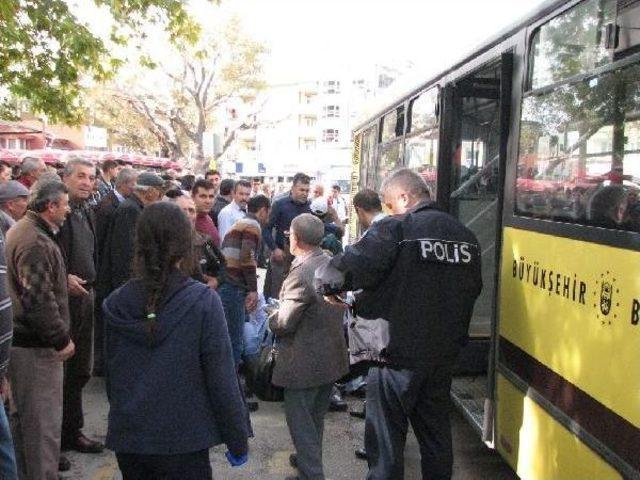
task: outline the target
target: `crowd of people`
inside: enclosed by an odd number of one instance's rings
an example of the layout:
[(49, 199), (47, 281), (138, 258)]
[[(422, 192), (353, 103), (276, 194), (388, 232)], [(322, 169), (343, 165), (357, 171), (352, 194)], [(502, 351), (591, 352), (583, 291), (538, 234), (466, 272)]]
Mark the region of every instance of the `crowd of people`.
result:
[[(105, 447), (114, 451), (124, 479), (212, 479), (209, 448), (224, 443), (231, 466), (242, 466), (250, 456), (251, 418), (258, 402), (247, 402), (264, 338), (275, 336), (276, 355), (271, 384), (283, 389), (284, 413), (294, 447), (290, 460), (301, 479), (323, 479), (322, 448), (324, 417), (329, 408), (346, 409), (335, 383), (366, 374), (366, 415), (365, 448), (370, 480), (403, 478), (403, 449), (409, 421), (421, 446), (423, 478), (450, 478), (452, 462), (448, 396), (452, 365), (465, 338), (474, 302), (481, 289), (479, 250), (474, 235), (452, 217), (436, 209), (423, 178), (406, 168), (389, 175), (380, 192), (365, 190), (352, 197), (353, 210), (364, 233), (349, 246), (344, 240), (350, 210), (338, 184), (327, 198), (322, 187), (302, 172), (295, 175), (289, 190), (279, 193), (258, 181), (223, 179), (217, 171), (207, 171), (203, 178), (188, 175), (179, 179), (131, 169), (113, 160), (99, 166), (82, 158), (69, 160), (61, 172), (52, 172), (40, 159), (25, 158), (14, 181), (9, 167), (0, 163), (0, 368), (2, 396), (11, 418), (0, 407), (0, 479), (52, 480), (71, 466), (62, 452), (100, 453)], [(105, 445), (84, 435), (83, 390), (92, 375), (104, 377), (110, 407)], [(442, 245), (456, 250), (455, 262), (440, 256)], [(258, 268), (266, 267), (265, 287), (259, 288)], [(383, 201), (391, 215), (382, 214)]]

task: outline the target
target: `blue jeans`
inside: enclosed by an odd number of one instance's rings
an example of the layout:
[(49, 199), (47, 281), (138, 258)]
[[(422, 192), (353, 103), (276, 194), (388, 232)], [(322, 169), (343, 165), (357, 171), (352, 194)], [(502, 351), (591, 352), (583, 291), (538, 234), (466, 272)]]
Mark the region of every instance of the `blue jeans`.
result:
[(234, 359), (236, 367), (240, 365), (243, 351), (243, 343), (245, 316), (245, 301), (247, 293), (244, 289), (228, 283), (224, 283), (218, 288), (218, 293), (221, 299), (224, 310), (231, 342)]
[(9, 423), (7, 417), (4, 405), (0, 405), (0, 479), (5, 480), (14, 480), (18, 478), (17, 471), (14, 447), (10, 431)]

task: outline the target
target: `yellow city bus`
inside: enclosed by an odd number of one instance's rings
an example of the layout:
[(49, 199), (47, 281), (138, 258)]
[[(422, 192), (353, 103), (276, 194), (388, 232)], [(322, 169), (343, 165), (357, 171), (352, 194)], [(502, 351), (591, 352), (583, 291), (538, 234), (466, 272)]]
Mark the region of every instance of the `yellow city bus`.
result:
[[(459, 63), (386, 106), (355, 129), (351, 195), (363, 188), (378, 189), (387, 173), (400, 165), (415, 169), (425, 178), (438, 204), (472, 229), (481, 243), (484, 289), (475, 307), (469, 342), (460, 359), (452, 390), (453, 399), (489, 445), (497, 449), (520, 477), (528, 479), (587, 479), (640, 478), (640, 116), (640, 0), (567, 0), (544, 3), (534, 14), (499, 35)], [(358, 226), (351, 222), (351, 234), (356, 236)]]

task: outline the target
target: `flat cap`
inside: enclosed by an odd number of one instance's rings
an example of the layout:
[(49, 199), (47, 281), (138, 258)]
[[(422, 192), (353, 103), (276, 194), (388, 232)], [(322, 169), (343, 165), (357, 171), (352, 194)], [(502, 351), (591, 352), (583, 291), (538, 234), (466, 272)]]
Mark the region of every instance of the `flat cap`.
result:
[(141, 187), (146, 187), (163, 188), (166, 182), (159, 176), (153, 173), (144, 172), (139, 174), (136, 182), (136, 186)]
[(19, 182), (14, 180), (9, 181), (0, 185), (0, 202), (8, 201), (20, 197), (28, 197), (30, 192), (23, 184)]

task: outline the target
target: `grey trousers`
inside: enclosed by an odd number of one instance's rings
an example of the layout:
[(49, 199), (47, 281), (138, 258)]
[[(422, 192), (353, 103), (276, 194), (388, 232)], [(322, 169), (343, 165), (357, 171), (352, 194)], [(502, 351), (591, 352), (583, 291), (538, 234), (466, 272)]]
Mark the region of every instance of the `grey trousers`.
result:
[(322, 448), (324, 424), (324, 418), (329, 406), (333, 384), (329, 384), (318, 387), (303, 389), (284, 389), (284, 405), (286, 420), (297, 455), (299, 478), (305, 480), (324, 480), (322, 460)]
[(13, 398), (16, 411), (14, 415), (15, 439), (18, 468), (22, 473), (21, 477), (25, 480), (58, 480), (58, 465), (60, 453), (60, 441), (62, 418), (63, 363), (55, 358), (53, 349), (12, 347), (9, 373), (11, 381)]

